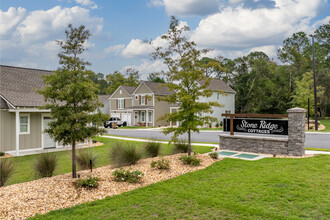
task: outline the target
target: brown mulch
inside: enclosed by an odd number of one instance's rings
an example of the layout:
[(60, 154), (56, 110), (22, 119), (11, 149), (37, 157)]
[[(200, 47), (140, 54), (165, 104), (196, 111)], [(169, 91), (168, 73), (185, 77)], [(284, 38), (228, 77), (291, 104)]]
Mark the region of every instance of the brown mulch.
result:
[(122, 182), (117, 182), (113, 181), (112, 172), (116, 169), (110, 165), (94, 169), (92, 173), (88, 171), (83, 171), (79, 172), (82, 178), (89, 175), (100, 178), (99, 187), (91, 190), (80, 188), (78, 189), (74, 187), (75, 180), (71, 178), (71, 173), (60, 175), (54, 177), (46, 178), (24, 183), (16, 184), (0, 188), (0, 219), (25, 219), (33, 216), (38, 213), (43, 214), (53, 210), (71, 207), (83, 203), (105, 198), (107, 196), (112, 196), (157, 182), (168, 179), (190, 172), (202, 169), (221, 159), (214, 160), (207, 155), (197, 155), (202, 161), (201, 165), (196, 167), (185, 165), (178, 159), (183, 154), (179, 154), (162, 157), (162, 158), (170, 160), (171, 170), (163, 171), (150, 168), (150, 163), (160, 158), (149, 158), (141, 160), (135, 165), (124, 167), (131, 170), (140, 170), (145, 174), (142, 179), (142, 183), (133, 184)]
[(4, 154), (4, 156), (0, 156), (0, 160), (2, 158), (6, 158), (13, 157), (13, 155), (9, 154), (5, 153), (7, 154)]

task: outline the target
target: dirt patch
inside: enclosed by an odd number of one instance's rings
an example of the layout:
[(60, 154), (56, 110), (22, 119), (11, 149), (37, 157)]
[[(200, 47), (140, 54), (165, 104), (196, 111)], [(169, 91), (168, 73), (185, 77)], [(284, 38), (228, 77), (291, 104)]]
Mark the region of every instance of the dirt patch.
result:
[[(326, 128), (323, 124), (319, 124), (318, 127), (319, 132), (320, 130), (324, 130)], [(310, 129), (308, 130), (315, 130), (315, 124), (310, 124)], [(308, 124), (305, 124), (305, 129), (307, 132), (308, 128)]]
[(9, 154), (6, 153), (4, 156), (0, 156), (0, 159), (5, 158), (13, 157), (13, 155)]
[(124, 182), (117, 182), (113, 181), (112, 172), (116, 169), (110, 165), (94, 169), (92, 173), (88, 171), (80, 171), (79, 174), (83, 178), (89, 175), (100, 178), (99, 187), (93, 190), (81, 189), (75, 189), (74, 184), (75, 180), (71, 178), (71, 173), (60, 175), (54, 177), (46, 178), (24, 183), (16, 184), (0, 188), (0, 219), (25, 219), (33, 216), (38, 213), (43, 214), (53, 210), (71, 207), (83, 203), (105, 198), (107, 196), (112, 196), (141, 187), (149, 185), (156, 182), (168, 179), (190, 172), (202, 169), (221, 159), (214, 160), (207, 155), (197, 155), (202, 161), (200, 166), (194, 167), (182, 164), (179, 158), (182, 154), (167, 156), (161, 158), (170, 160), (171, 169), (166, 171), (162, 171), (150, 168), (150, 163), (160, 158), (149, 158), (141, 160), (136, 165), (124, 167), (127, 169), (144, 171), (144, 176), (141, 183), (136, 184), (132, 184)]

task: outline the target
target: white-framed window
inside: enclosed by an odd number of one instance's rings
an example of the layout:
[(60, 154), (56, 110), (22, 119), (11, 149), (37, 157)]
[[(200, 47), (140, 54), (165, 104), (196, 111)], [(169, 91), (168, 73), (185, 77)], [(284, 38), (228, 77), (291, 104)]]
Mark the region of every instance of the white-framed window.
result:
[(141, 96), (141, 105), (145, 105), (145, 96)]
[(20, 114), (20, 125), (19, 123), (20, 129), (20, 134), (29, 134), (30, 132), (30, 114)]
[(122, 90), (118, 91), (121, 93), (119, 94), (122, 94)]
[(124, 99), (118, 99), (118, 109), (124, 109)]
[(141, 122), (145, 122), (145, 112), (143, 110), (141, 113)]
[(148, 123), (152, 123), (152, 112), (149, 111), (148, 114)]

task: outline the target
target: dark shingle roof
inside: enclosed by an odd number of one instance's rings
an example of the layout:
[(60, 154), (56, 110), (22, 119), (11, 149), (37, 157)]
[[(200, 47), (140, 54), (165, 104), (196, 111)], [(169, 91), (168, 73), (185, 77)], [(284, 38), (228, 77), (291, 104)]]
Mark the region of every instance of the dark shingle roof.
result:
[(167, 84), (162, 83), (147, 81), (143, 81), (152, 92), (156, 95), (168, 95), (173, 94), (173, 92), (169, 90), (169, 88), (165, 85)]
[(109, 99), (111, 95), (98, 95), (98, 98), (101, 103), (105, 103), (108, 99), (108, 97)]
[(132, 86), (121, 86), (125, 91), (129, 93), (129, 95), (133, 95), (131, 94), (135, 91), (136, 87)]
[(10, 103), (16, 107), (37, 107), (41, 106), (45, 104), (43, 96), (37, 93), (36, 90), (45, 86), (41, 77), (43, 75), (48, 75), (54, 73), (51, 71), (44, 70), (25, 68), (0, 65), (0, 94), (6, 98)]
[[(221, 90), (221, 91), (229, 93), (236, 93), (230, 86), (223, 81), (219, 79), (211, 79), (208, 88), (209, 89), (213, 91)], [(203, 82), (203, 81), (199, 81), (199, 82), (202, 86)]]

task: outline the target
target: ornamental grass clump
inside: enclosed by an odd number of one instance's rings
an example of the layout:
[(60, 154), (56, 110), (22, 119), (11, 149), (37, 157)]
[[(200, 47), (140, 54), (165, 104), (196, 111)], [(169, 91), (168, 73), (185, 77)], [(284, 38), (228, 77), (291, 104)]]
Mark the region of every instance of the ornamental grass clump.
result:
[(124, 168), (121, 168), (116, 170), (112, 173), (115, 178), (114, 179), (115, 181), (120, 182), (124, 182), (135, 183), (139, 182), (144, 175), (144, 173), (140, 171), (136, 170), (132, 171), (123, 169)]
[(11, 176), (14, 172), (14, 166), (12, 162), (12, 160), (8, 159), (0, 159), (0, 187), (4, 186), (7, 181)]
[(94, 168), (98, 157), (93, 150), (89, 149), (84, 149), (79, 151), (76, 156), (76, 160), (80, 169), (83, 170)]
[(157, 157), (159, 153), (160, 149), (161, 143), (154, 141), (150, 142), (146, 142), (144, 147), (146, 155), (150, 157)]
[(188, 153), (188, 143), (187, 145), (186, 141), (182, 140), (179, 141), (174, 144), (173, 152), (174, 154), (179, 153)]
[(56, 154), (42, 153), (44, 154), (40, 154), (40, 155), (37, 159), (35, 165), (35, 170), (39, 176), (44, 177), (49, 177), (53, 176), (53, 174), (56, 168), (57, 164), (57, 156)]
[(178, 159), (181, 160), (183, 163), (184, 164), (192, 166), (196, 166), (200, 165), (201, 161), (202, 160), (198, 159), (195, 155), (193, 156), (183, 156)]
[(89, 189), (96, 188), (98, 187), (98, 183), (99, 179), (98, 177), (93, 177), (89, 176), (86, 178), (82, 179), (78, 179), (76, 184), (77, 184), (78, 187), (88, 188)]
[(211, 158), (216, 159), (218, 159), (219, 155), (217, 152), (213, 152), (208, 154)]
[(119, 166), (131, 165), (135, 164), (142, 158), (142, 154), (138, 150), (136, 147), (130, 144), (126, 144), (125, 147), (123, 143), (117, 142), (113, 147), (110, 152), (110, 159), (112, 164)]
[(165, 169), (170, 169), (170, 162), (169, 160), (161, 159), (163, 160), (153, 161), (151, 163), (151, 168), (154, 168), (162, 170)]

